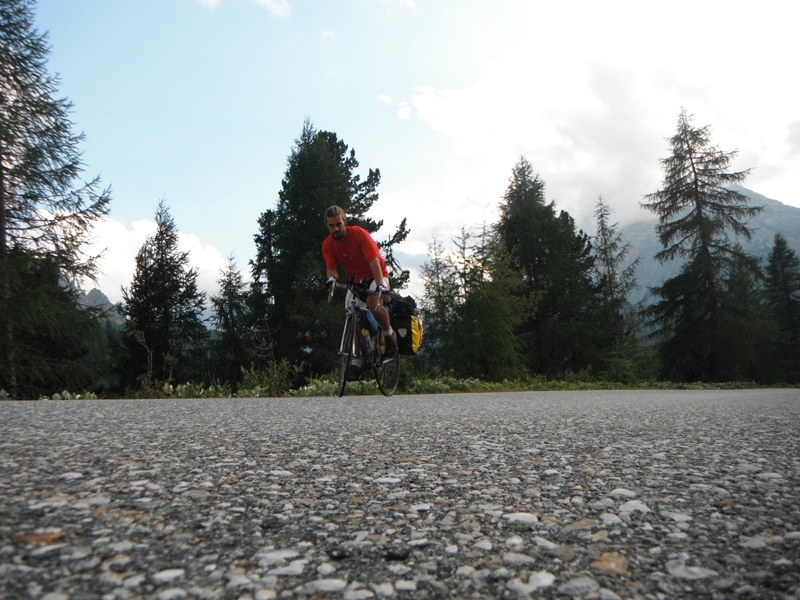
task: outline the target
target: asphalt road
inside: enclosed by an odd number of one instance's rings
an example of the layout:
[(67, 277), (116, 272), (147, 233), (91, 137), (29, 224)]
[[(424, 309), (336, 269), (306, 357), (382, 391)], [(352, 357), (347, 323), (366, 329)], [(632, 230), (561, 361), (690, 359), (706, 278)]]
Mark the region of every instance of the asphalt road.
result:
[(800, 598), (800, 389), (666, 392), (580, 392), (291, 399), (1, 402), (0, 407), (0, 598), (47, 600), (223, 598), (258, 600), (281, 597), (364, 598), (568, 597), (583, 598)]

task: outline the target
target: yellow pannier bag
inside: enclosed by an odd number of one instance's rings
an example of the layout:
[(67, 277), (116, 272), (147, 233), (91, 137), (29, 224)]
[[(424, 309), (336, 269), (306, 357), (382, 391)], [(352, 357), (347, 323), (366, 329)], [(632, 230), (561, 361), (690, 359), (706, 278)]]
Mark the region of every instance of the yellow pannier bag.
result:
[(392, 327), (397, 334), (398, 348), (400, 354), (413, 356), (418, 354), (422, 344), (424, 328), (421, 316), (415, 312), (415, 314), (407, 315), (392, 315)]
[(394, 292), (390, 292), (391, 301), (387, 305), (390, 311), (392, 328), (396, 332), (398, 344), (399, 353), (404, 355), (411, 356), (417, 355), (422, 345), (424, 328), (422, 319), (417, 309), (415, 300), (410, 296), (403, 297)]

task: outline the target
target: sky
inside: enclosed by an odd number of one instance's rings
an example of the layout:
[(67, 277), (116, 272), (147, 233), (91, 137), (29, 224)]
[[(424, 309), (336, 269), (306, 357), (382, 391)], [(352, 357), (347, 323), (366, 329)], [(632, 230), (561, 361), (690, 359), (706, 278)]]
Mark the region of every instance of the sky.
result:
[(710, 126), (712, 143), (725, 151), (737, 151), (731, 170), (754, 169), (743, 185), (774, 200), (800, 207), (800, 81), (797, 76), (798, 48), (792, 2), (768, 0), (746, 3), (711, 0), (656, 2), (609, 0), (223, 0), (37, 0), (35, 27), (48, 35), (50, 71), (60, 77), (58, 96), (71, 100), (74, 130), (87, 136), (82, 145), (85, 181), (98, 176), (113, 190), (110, 214), (97, 228), (93, 251), (104, 251), (96, 286), (116, 303), (133, 278), (136, 252), (155, 230), (154, 217), (160, 199), (166, 203), (180, 232), (180, 244), (199, 271), (198, 286), (212, 296), (229, 257), (247, 279), (259, 214), (275, 206), (289, 157), (307, 118), (317, 130), (335, 132), (356, 154), (363, 178), (371, 167), (381, 169), (380, 198), (369, 215), (386, 223), (375, 238), (386, 239), (405, 216), (411, 233), (396, 254), (412, 274), (411, 292), (422, 293), (419, 268), (434, 237), (447, 246), (461, 229), (494, 223), (514, 166), (524, 156), (545, 184), (546, 199), (572, 215), (579, 227), (592, 234), (598, 197), (610, 207), (612, 222), (624, 223), (654, 217), (639, 206), (644, 196), (662, 187), (661, 164), (683, 108), (694, 117), (694, 126)]

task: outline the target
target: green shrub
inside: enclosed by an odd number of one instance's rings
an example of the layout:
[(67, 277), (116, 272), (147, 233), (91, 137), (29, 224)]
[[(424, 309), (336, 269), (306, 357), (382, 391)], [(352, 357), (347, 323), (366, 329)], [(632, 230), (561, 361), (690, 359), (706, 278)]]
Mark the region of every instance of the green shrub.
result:
[(248, 369), (242, 369), (243, 378), (236, 396), (241, 397), (282, 397), (290, 394), (295, 381), (299, 379), (303, 371), (304, 364), (294, 366), (284, 357), (278, 362), (273, 361), (264, 369), (256, 370), (252, 367)]

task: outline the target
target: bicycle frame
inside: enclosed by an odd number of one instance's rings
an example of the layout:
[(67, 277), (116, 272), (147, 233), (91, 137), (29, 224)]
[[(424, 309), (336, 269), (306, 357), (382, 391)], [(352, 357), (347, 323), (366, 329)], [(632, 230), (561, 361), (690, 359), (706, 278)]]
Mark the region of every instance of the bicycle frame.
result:
[[(365, 336), (363, 332), (365, 328), (363, 323), (364, 317), (362, 311), (369, 310), (361, 306), (352, 289), (345, 285), (337, 284), (350, 292), (350, 299), (346, 306), (346, 315), (353, 315), (349, 318), (355, 319), (355, 342), (357, 345), (357, 353), (362, 359), (367, 361), (367, 367), (373, 369), (380, 364), (380, 353), (378, 332)], [(345, 327), (340, 344), (340, 353), (344, 353), (350, 350), (347, 346), (349, 344), (347, 327)], [(376, 293), (378, 297), (378, 302), (380, 302), (382, 293), (379, 289)]]
[[(338, 391), (339, 396), (343, 395), (348, 377), (347, 372), (353, 357), (360, 357), (362, 371), (373, 371), (380, 390), (384, 395), (389, 396), (393, 394), (399, 379), (399, 355), (384, 360), (382, 344), (384, 340), (379, 326), (374, 333), (364, 335), (364, 311), (369, 311), (358, 298), (357, 293), (360, 289), (354, 284), (343, 284), (336, 282), (331, 288), (328, 299), (330, 303), (336, 288), (349, 290), (345, 306), (345, 325), (339, 347), (340, 363), (340, 377)], [(377, 300), (380, 305), (383, 290), (367, 292), (377, 296)]]

